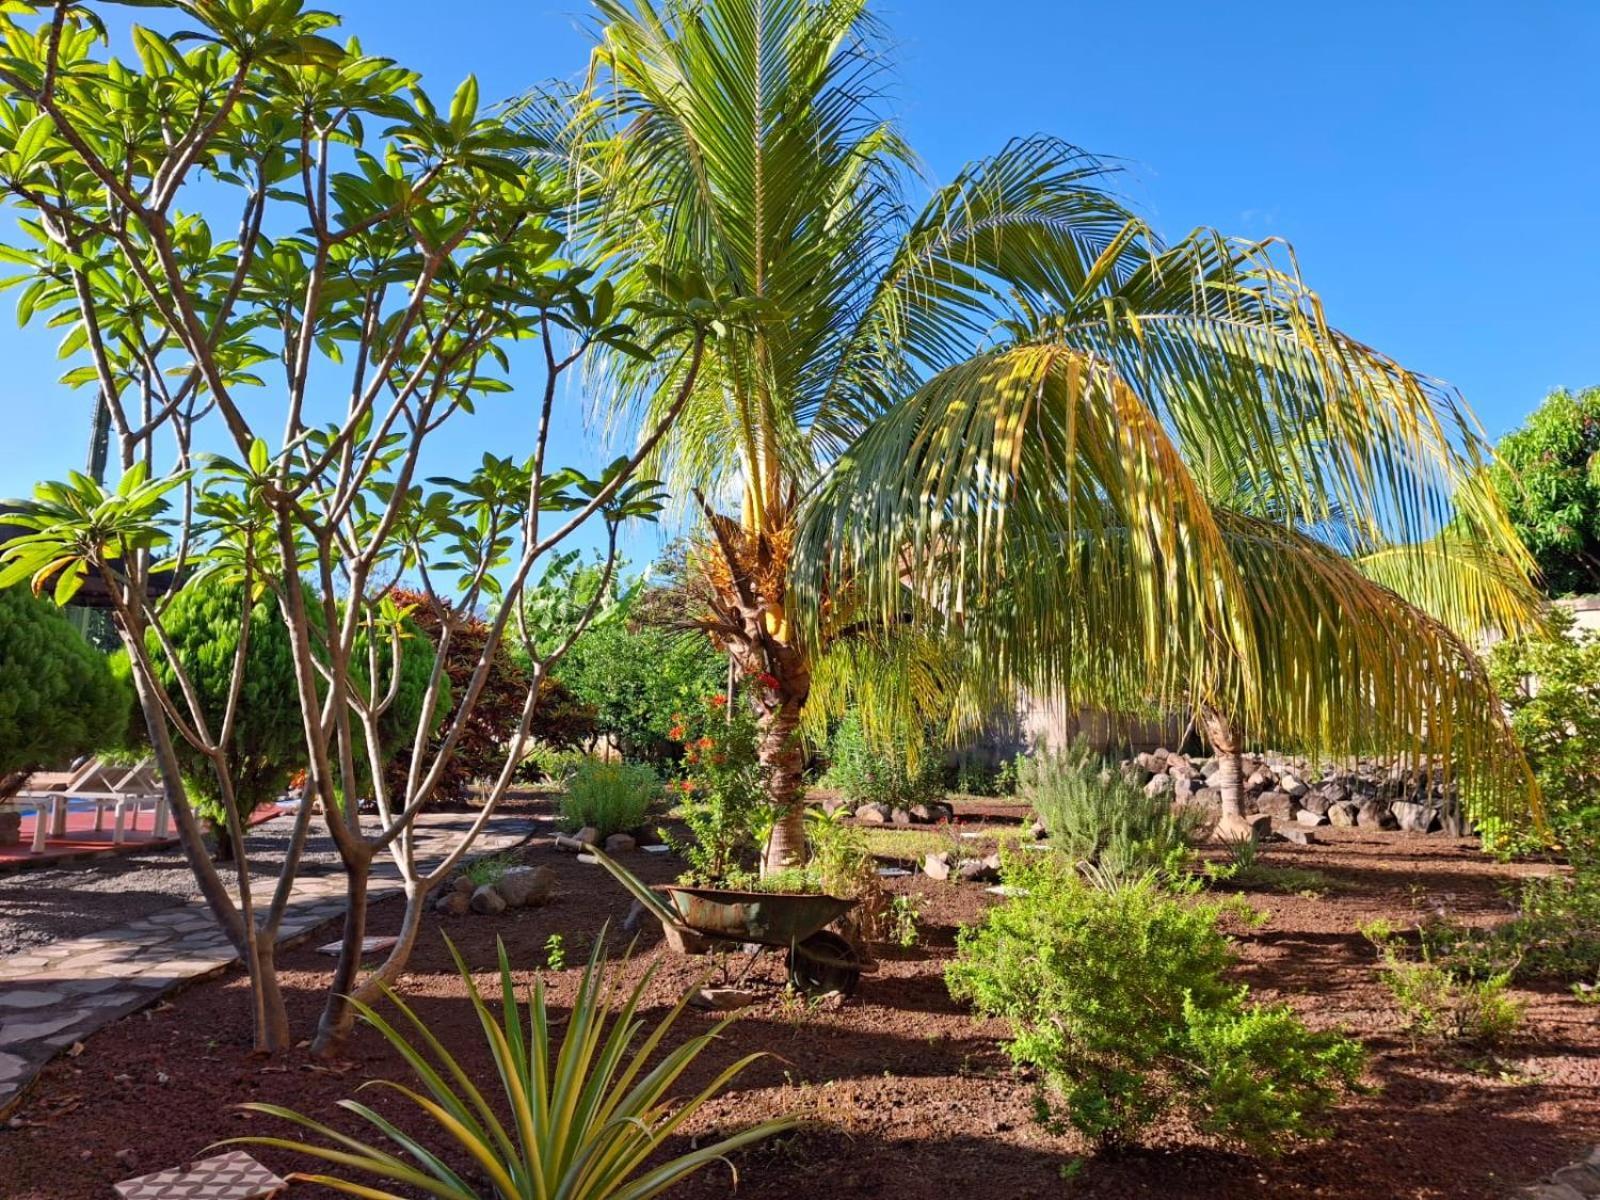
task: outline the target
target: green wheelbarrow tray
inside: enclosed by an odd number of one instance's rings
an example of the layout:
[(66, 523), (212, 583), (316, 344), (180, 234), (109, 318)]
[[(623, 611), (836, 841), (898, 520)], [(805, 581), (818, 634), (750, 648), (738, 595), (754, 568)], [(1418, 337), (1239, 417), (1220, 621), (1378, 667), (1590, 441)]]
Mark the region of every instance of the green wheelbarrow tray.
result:
[(597, 860), (668, 930), (677, 932), (680, 943), (697, 937), (742, 944), (787, 949), (790, 980), (799, 990), (814, 993), (836, 990), (849, 995), (862, 973), (876, 970), (846, 938), (823, 928), (855, 907), (857, 900), (809, 893), (766, 893), (670, 885), (664, 888), (671, 905), (660, 894), (602, 852), (590, 848)]

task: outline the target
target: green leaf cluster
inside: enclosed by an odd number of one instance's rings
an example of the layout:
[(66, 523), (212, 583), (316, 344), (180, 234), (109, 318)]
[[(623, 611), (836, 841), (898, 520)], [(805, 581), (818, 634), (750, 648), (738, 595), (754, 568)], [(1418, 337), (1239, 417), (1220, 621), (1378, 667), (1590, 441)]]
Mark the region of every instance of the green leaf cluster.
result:
[(1537, 561), (1547, 591), (1556, 596), (1600, 592), (1600, 386), (1572, 392), (1561, 388), (1549, 394), (1521, 427), (1500, 440), (1492, 478), (1518, 535)]
[(1248, 989), (1226, 977), (1236, 958), (1220, 926), (1226, 906), (1171, 895), (1149, 877), (1112, 889), (1090, 888), (1064, 859), (1032, 864), (1008, 864), (1004, 878), (1019, 892), (958, 935), (958, 956), (946, 969), (950, 990), (986, 1015), (1005, 1018), (1013, 1029), (1008, 1051), (1016, 1062), (1038, 1068), (1048, 1088), (1039, 1101), (1048, 1120), (1056, 1103), (1065, 1120), (1099, 1146), (1130, 1142), (1161, 1115), (1178, 1109), (1208, 1133), (1254, 1152), (1270, 1154), (1284, 1149), (1285, 1137), (1322, 1135), (1327, 1111), (1362, 1070), (1361, 1046), (1335, 1032), (1311, 1032), (1287, 1006), (1251, 1003)]
[(87, 643), (52, 603), (34, 597), (25, 586), (0, 588), (0, 776), (45, 765), (62, 765), (76, 756), (119, 744), (124, 734), (133, 697), (126, 682), (114, 676), (104, 655)]

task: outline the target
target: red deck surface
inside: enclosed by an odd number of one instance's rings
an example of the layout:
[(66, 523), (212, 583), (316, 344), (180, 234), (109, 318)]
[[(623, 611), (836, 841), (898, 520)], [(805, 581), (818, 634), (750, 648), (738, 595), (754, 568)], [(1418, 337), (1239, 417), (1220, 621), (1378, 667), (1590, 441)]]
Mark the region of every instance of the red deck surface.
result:
[[(108, 810), (105, 815), (103, 830), (95, 832), (95, 815), (93, 810), (68, 812), (66, 837), (50, 837), (43, 852), (36, 854), (31, 850), (36, 818), (30, 814), (22, 816), (20, 844), (0, 847), (0, 871), (26, 863), (32, 865), (63, 859), (128, 853), (177, 844), (176, 830), (169, 817), (169, 836), (162, 839), (153, 837), (154, 809), (147, 807), (139, 813), (139, 829), (133, 828), (131, 815), (125, 819), (124, 842), (114, 846), (114, 814)], [(276, 817), (284, 810), (269, 805), (253, 815), (251, 825)]]

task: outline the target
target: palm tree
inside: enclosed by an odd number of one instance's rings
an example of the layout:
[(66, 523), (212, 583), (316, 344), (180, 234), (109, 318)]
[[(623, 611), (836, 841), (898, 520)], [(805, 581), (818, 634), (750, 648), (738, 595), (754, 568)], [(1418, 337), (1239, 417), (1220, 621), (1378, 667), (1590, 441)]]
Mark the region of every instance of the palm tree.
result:
[[(1262, 674), (1244, 575), (1218, 517), (1176, 448), (1184, 429), (1213, 429), (1241, 447), (1279, 440), (1282, 450), (1249, 472), (1278, 510), (1312, 523), (1334, 506), (1414, 542), (1451, 520), (1451, 491), (1476, 468), (1483, 440), (1450, 393), (1331, 328), (1283, 247), (1198, 231), (1169, 246), (1111, 191), (1112, 167), (1053, 137), (1017, 139), (912, 204), (921, 176), (883, 102), (882, 36), (864, 0), (594, 0), (601, 24), (587, 81), (574, 97), (530, 96), (522, 119), (548, 133), (550, 153), (532, 168), (573, 171), (586, 198), (573, 212), (578, 240), (609, 261), (622, 302), (674, 289), (716, 313), (719, 335), (656, 466), (676, 492), (694, 497), (706, 530), (694, 561), (704, 583), (702, 625), (732, 656), (757, 706), (771, 797), (782, 812), (766, 851), (769, 868), (804, 856), (799, 727), (818, 664), (846, 630), (891, 630), (918, 616), (958, 635), (968, 679), (991, 695), (1017, 687), (1078, 694), (1113, 685), (1148, 695), (1224, 694), (1253, 729), (1282, 682)], [(646, 359), (618, 353), (595, 382), (622, 423), (662, 413), (676, 381)], [(1394, 724), (1411, 728), (1435, 707), (1403, 698)], [(1113, 545), (1126, 571), (1115, 578), (1094, 551)], [(655, 333), (648, 309), (634, 313), (643, 339)], [(1502, 514), (1492, 513), (1491, 535), (1512, 539)]]

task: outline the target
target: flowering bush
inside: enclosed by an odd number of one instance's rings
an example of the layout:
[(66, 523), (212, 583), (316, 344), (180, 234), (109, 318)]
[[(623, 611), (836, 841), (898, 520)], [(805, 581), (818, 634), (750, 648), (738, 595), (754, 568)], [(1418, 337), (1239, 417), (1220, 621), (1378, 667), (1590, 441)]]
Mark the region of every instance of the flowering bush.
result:
[(684, 880), (707, 885), (719, 884), (741, 867), (740, 858), (757, 848), (759, 833), (771, 823), (770, 806), (766, 803), (763, 770), (758, 760), (759, 733), (753, 713), (741, 703), (730, 706), (723, 695), (709, 695), (689, 711), (674, 714), (668, 737), (683, 745), (684, 776), (673, 785), (681, 797), (678, 813), (692, 836), (687, 842), (663, 830), (662, 837), (691, 864)]

